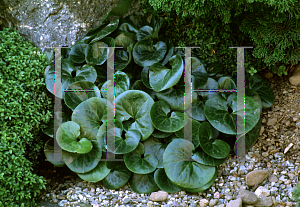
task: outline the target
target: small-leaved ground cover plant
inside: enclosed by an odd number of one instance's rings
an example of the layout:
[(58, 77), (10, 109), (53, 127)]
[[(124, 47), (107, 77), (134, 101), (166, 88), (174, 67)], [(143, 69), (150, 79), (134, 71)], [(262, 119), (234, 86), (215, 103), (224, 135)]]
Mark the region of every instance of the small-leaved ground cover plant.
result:
[(34, 198), (39, 194), (41, 189), (45, 188), (46, 181), (40, 176), (36, 175), (33, 171), (38, 165), (37, 158), (41, 155), (44, 143), (42, 142), (41, 135), (43, 135), (41, 131), (46, 125), (52, 117), (53, 105), (53, 101), (47, 94), (48, 92), (45, 86), (44, 73), (44, 69), (48, 63), (44, 54), (30, 42), (21, 37), (16, 29), (4, 28), (0, 33), (0, 164), (0, 206), (10, 207), (21, 206), (35, 206)]

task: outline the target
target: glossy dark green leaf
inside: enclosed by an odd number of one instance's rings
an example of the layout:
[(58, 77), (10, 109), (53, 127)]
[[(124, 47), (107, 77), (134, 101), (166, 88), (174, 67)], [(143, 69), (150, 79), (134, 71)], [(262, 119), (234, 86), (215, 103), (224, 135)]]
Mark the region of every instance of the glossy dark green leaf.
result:
[(182, 58), (178, 55), (175, 55), (170, 58), (169, 62), (172, 68), (173, 69), (169, 69), (159, 63), (152, 64), (149, 69), (149, 82), (154, 91), (159, 92), (169, 88), (177, 84), (179, 81), (182, 75), (184, 67)]
[[(75, 77), (72, 76), (72, 72), (75, 71), (75, 67), (73, 62), (69, 59), (62, 59), (62, 82), (61, 80), (62, 85), (62, 89), (67, 89), (69, 85), (78, 81), (88, 81), (94, 83), (96, 79), (97, 75), (96, 71), (92, 66), (86, 65), (83, 66), (77, 69)], [(45, 80), (47, 89), (54, 95), (54, 80), (55, 72), (54, 65), (50, 65), (46, 68), (45, 75)], [(62, 93), (62, 97), (58, 96), (60, 98), (64, 98), (64, 93)], [(58, 94), (61, 94), (61, 89), (58, 92)]]
[(153, 133), (152, 134), (153, 137), (160, 138), (165, 138), (170, 136), (174, 133), (163, 132), (156, 129), (155, 129)]
[(190, 158), (194, 149), (193, 145), (190, 141), (182, 139), (174, 139), (167, 147), (163, 156), (163, 164), (166, 174), (171, 181), (175, 184), (181, 187), (186, 188), (200, 188), (206, 184), (212, 179), (214, 174), (215, 174), (216, 168), (200, 164), (196, 162), (184, 158), (186, 157)]
[(70, 54), (70, 58), (73, 62), (78, 63), (79, 63), (79, 64), (84, 62), (85, 60), (85, 53), (86, 47), (89, 45), (85, 44), (80, 44), (76, 45), (77, 46), (71, 48)]
[(193, 80), (193, 84), (196, 89), (202, 89), (202, 88), (207, 82), (208, 78), (208, 74), (203, 63), (197, 58), (195, 57), (191, 57), (187, 59), (186, 63), (186, 67), (190, 67), (191, 69), (191, 73)]
[(255, 74), (252, 76), (248, 74), (246, 76), (245, 86), (256, 91), (259, 95), (261, 99), (262, 103), (262, 107), (263, 109), (271, 107), (273, 104), (275, 99), (274, 94), (270, 86), (266, 80), (264, 78), (257, 74)]
[[(245, 113), (245, 133), (249, 132), (256, 124), (260, 117), (260, 110), (259, 106), (255, 100), (249, 97), (245, 97), (245, 112), (244, 110), (244, 105), (243, 105), (237, 107), (236, 101), (232, 101), (232, 104), (228, 106), (226, 100), (225, 100), (219, 96), (217, 96), (207, 100), (204, 107), (204, 111), (207, 119), (213, 127), (222, 132), (226, 134), (231, 134), (233, 135), (237, 133), (236, 129), (236, 125), (237, 115), (243, 118)], [(230, 114), (228, 110), (229, 106), (233, 110)]]
[(93, 146), (92, 150), (89, 153), (83, 154), (74, 153), (68, 152), (64, 150), (62, 152), (62, 156), (65, 163), (73, 172), (80, 173), (85, 173), (90, 171), (96, 167), (100, 160), (102, 156), (102, 148), (101, 143), (98, 142), (94, 140), (91, 141), (91, 142)]
[(222, 159), (217, 159), (210, 156), (203, 151), (202, 148), (198, 147), (195, 151), (191, 158), (195, 161), (201, 164), (211, 166), (216, 166), (220, 165), (226, 161), (227, 157)]
[[(258, 139), (261, 129), (261, 118), (257, 123), (254, 128), (247, 133), (245, 135), (245, 153), (249, 153), (248, 152), (253, 145), (255, 144)], [(236, 149), (236, 143), (234, 146), (234, 150), (235, 154), (237, 152)], [(240, 137), (237, 138), (240, 139)]]
[(119, 26), (118, 30), (128, 33), (137, 33), (138, 31), (138, 29), (134, 28), (136, 27), (131, 24), (127, 23), (123, 23)]
[(255, 90), (251, 89), (250, 89), (247, 87), (245, 87), (245, 95), (254, 99), (259, 105), (260, 109), (260, 113), (262, 113), (262, 101), (259, 95)]
[(96, 42), (92, 44), (89, 44), (86, 49), (86, 56), (85, 56), (87, 64), (91, 65), (92, 66), (97, 65), (101, 65), (105, 62), (107, 58), (108, 46), (106, 43), (102, 42)]
[(132, 45), (131, 45), (127, 47), (126, 46), (127, 50), (126, 51), (122, 50), (116, 50), (115, 53), (115, 59), (114, 64), (115, 70), (122, 70), (131, 62), (132, 56)]
[(105, 26), (103, 29), (96, 34), (89, 44), (91, 44), (97, 42), (103, 38), (110, 34), (117, 29), (119, 23), (119, 19), (118, 19), (114, 21)]
[[(115, 39), (115, 44), (116, 46), (120, 46), (124, 49), (126, 50), (131, 44), (133, 45), (137, 42), (134, 39), (134, 35), (132, 34), (128, 34), (122, 33), (118, 35)], [(116, 51), (118, 51), (117, 49)]]
[(163, 143), (161, 139), (153, 138), (155, 137), (151, 137), (145, 141), (144, 142), (145, 151), (144, 155), (151, 154), (157, 157), (158, 163), (157, 168), (163, 168), (163, 156), (165, 149), (166, 148), (168, 144), (167, 143)]
[(137, 80), (132, 86), (132, 90), (140, 90), (145, 92), (149, 94), (153, 100), (156, 98), (156, 94), (157, 94), (156, 92), (148, 88), (143, 84), (142, 80)]
[[(74, 110), (79, 104), (88, 99), (92, 97), (97, 97), (101, 98), (100, 90), (91, 82), (87, 81), (79, 81), (70, 85), (67, 89), (68, 90), (72, 90), (75, 92), (69, 91), (67, 92), (64, 99), (66, 104), (70, 109)], [(95, 90), (93, 91), (85, 91), (85, 89), (88, 90)]]
[(135, 150), (132, 151), (132, 152), (125, 154), (124, 155), (124, 161), (126, 166), (131, 172), (139, 174), (147, 174), (152, 172), (156, 169), (158, 165), (158, 161), (155, 155), (151, 154), (148, 154), (143, 157), (141, 156), (144, 155), (145, 151), (144, 145), (141, 143), (139, 143)]
[(150, 112), (151, 108), (154, 103), (153, 99), (146, 93), (142, 91), (136, 90), (130, 90), (124, 92), (118, 96), (115, 100), (116, 119), (122, 122), (132, 118), (136, 121), (131, 125), (130, 129), (136, 129), (141, 133), (142, 137), (141, 141), (145, 140), (151, 135), (154, 130), (151, 120), (150, 116)]
[(198, 193), (206, 190), (212, 186), (215, 181), (217, 177), (217, 170), (216, 170), (213, 177), (209, 182), (202, 186), (198, 188), (186, 188), (180, 187), (182, 191), (183, 190), (187, 192), (194, 193)]
[(74, 153), (83, 154), (87, 153), (91, 151), (93, 146), (90, 140), (86, 138), (81, 138), (79, 141), (78, 138), (80, 134), (80, 127), (76, 122), (70, 121), (62, 124), (58, 129), (56, 133), (56, 139), (59, 146), (65, 151)]
[(167, 50), (167, 46), (164, 42), (160, 41), (154, 44), (152, 38), (148, 38), (150, 39), (142, 40), (140, 41), (135, 44), (133, 48), (133, 56), (134, 60), (138, 65), (143, 67), (150, 66), (155, 63), (157, 63), (163, 59), (165, 55)]
[(217, 139), (214, 140), (213, 137), (213, 132), (211, 127), (209, 123), (205, 121), (206, 122), (201, 123), (201, 125), (199, 129), (199, 137), (200, 145), (204, 152), (210, 156), (217, 159), (221, 159), (225, 158), (229, 155), (230, 151), (230, 146), (224, 141)]
[(147, 88), (152, 89), (152, 88), (149, 81), (149, 67), (144, 67), (141, 73), (141, 79), (143, 83)]
[(130, 130), (125, 133), (125, 139), (122, 138), (122, 131), (120, 128), (114, 127), (116, 128), (109, 129), (107, 133), (110, 137), (114, 137), (114, 139), (115, 149), (111, 149), (108, 145), (107, 149), (115, 154), (126, 154), (133, 151), (138, 145), (141, 138), (141, 134), (136, 130)]
[(162, 65), (166, 65), (169, 61), (172, 56), (173, 56), (174, 50), (174, 46), (172, 42), (169, 38), (161, 38), (161, 40), (167, 44), (167, 52), (162, 62), (161, 63)]
[(98, 182), (102, 180), (108, 175), (111, 170), (112, 169), (107, 168), (106, 163), (106, 161), (100, 161), (96, 167), (92, 170), (88, 172), (84, 173), (77, 173), (78, 176), (82, 179), (89, 182)]
[(150, 112), (151, 120), (153, 124), (154, 127), (159, 130), (165, 132), (175, 132), (179, 130), (185, 126), (186, 123), (187, 125), (188, 115), (185, 113), (179, 112), (174, 110), (168, 118), (168, 113), (171, 112), (170, 107), (165, 101), (160, 100), (160, 101), (155, 102), (152, 107)]
[[(117, 162), (117, 163), (113, 169), (111, 169), (110, 173), (102, 180), (103, 186), (109, 189), (117, 189), (125, 185), (129, 180), (131, 176), (131, 172), (127, 169), (124, 163), (125, 162)], [(113, 162), (115, 163), (114, 160)]]
[(134, 192), (142, 194), (143, 193), (150, 193), (158, 190), (159, 188), (156, 184), (154, 178), (154, 173), (144, 174), (139, 174), (133, 173), (132, 176), (129, 181), (130, 186)]
[(163, 91), (158, 92), (156, 95), (158, 99), (158, 100), (162, 100), (166, 102), (170, 105), (171, 109), (174, 110), (183, 112), (184, 110), (184, 97), (185, 91), (184, 76), (181, 76), (181, 77), (178, 83), (172, 87)]
[(97, 133), (102, 122), (107, 113), (107, 111), (106, 100), (101, 98), (95, 97), (93, 97), (79, 104), (74, 110), (72, 116), (72, 121), (73, 121), (80, 125), (80, 134), (81, 134), (87, 137), (88, 139), (92, 140), (96, 140)]
[[(188, 119), (190, 125), (191, 123), (192, 127), (192, 131), (189, 131), (188, 134), (186, 134), (189, 139), (191, 138), (193, 144), (196, 149), (200, 144), (199, 139), (199, 131), (200, 123), (197, 121), (193, 119)], [(182, 128), (182, 129), (176, 132), (175, 131), (176, 136), (180, 138), (184, 138), (185, 137), (184, 128)]]
[[(210, 89), (215, 90), (219, 89), (219, 85), (217, 81), (216, 81), (212, 78), (208, 78), (206, 84), (200, 88), (198, 89), (208, 89), (208, 90)], [(197, 93), (204, 98), (205, 98), (209, 99), (213, 97), (218, 96), (218, 93), (220, 92), (208, 92), (202, 91)]]
[(155, 182), (160, 189), (166, 192), (171, 193), (175, 193), (181, 190), (181, 189), (175, 186), (167, 176), (164, 169), (162, 168), (156, 169), (154, 176)]
[(153, 34), (153, 28), (149, 26), (144, 26), (138, 30), (137, 35), (137, 41), (140, 41), (144, 39), (144, 38)]

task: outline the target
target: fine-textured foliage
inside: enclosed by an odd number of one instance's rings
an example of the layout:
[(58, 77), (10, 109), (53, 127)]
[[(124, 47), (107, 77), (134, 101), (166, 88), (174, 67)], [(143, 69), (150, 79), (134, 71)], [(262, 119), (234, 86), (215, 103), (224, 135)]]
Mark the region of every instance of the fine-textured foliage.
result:
[[(216, 61), (226, 63), (226, 70), (230, 73), (236, 72), (236, 49), (229, 49), (228, 46), (253, 46), (253, 49), (246, 49), (245, 66), (248, 73), (253, 74), (265, 68), (279, 75), (286, 74), (286, 64), (297, 64), (300, 58), (299, 31), (300, 4), (298, 0), (287, 1), (279, 0), (274, 1), (270, 0), (263, 1), (257, 0), (248, 0), (244, 1), (234, 0), (227, 1), (223, 0), (186, 1), (182, 0), (144, 0), (143, 3), (147, 12), (156, 15), (163, 15), (168, 22), (168, 27), (166, 32), (166, 36), (176, 40), (178, 46), (201, 46), (200, 53), (205, 58), (212, 58)], [(217, 56), (219, 60), (214, 57)]]
[(0, 206), (27, 206), (36, 205), (33, 200), (39, 194), (41, 189), (45, 188), (45, 180), (41, 177), (33, 173), (33, 168), (36, 169), (39, 163), (37, 160), (43, 147), (41, 128), (45, 128), (52, 116), (53, 106), (53, 101), (48, 96), (43, 75), (47, 63), (46, 56), (42, 54), (39, 49), (34, 47), (32, 43), (24, 40), (16, 30), (5, 28), (0, 33), (0, 132)]

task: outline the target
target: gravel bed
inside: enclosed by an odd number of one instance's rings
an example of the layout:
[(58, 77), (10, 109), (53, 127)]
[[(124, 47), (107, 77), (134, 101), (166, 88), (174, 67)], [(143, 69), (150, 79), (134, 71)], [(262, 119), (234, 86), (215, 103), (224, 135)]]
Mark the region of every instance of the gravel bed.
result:
[[(50, 203), (55, 203), (59, 206), (89, 206), (93, 207), (104, 206), (135, 206), (140, 207), (145, 206), (149, 207), (154, 206), (172, 207), (174, 206), (193, 207), (206, 206), (225, 207), (241, 206), (245, 206), (249, 207), (254, 206), (296, 206), (296, 202), (292, 200), (292, 190), (299, 183), (300, 147), (299, 133), (300, 123), (300, 89), (289, 84), (286, 77), (273, 77), (269, 76), (268, 80), (275, 94), (275, 102), (273, 106), (262, 113), (262, 125), (260, 137), (244, 158), (237, 158), (231, 153), (225, 163), (217, 167), (218, 171), (218, 176), (214, 184), (208, 189), (199, 193), (190, 193), (183, 191), (171, 194), (161, 191), (150, 194), (140, 194), (133, 192), (128, 184), (117, 190), (110, 190), (105, 188), (100, 182), (96, 183), (91, 183), (83, 181), (78, 177), (72, 177), (62, 183), (51, 183), (57, 186), (50, 189), (42, 195), (42, 200), (50, 199)], [(48, 179), (49, 184), (52, 181)]]

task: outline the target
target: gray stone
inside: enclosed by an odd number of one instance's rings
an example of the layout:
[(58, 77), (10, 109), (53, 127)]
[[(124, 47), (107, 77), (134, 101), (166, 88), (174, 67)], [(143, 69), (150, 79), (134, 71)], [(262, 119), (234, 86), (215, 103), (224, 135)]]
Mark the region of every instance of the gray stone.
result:
[(271, 182), (276, 182), (274, 183), (278, 182), (278, 178), (274, 175), (270, 175), (268, 179), (270, 183)]
[(270, 126), (272, 126), (276, 124), (277, 122), (277, 118), (271, 118), (273, 119), (268, 119), (267, 125)]
[(259, 184), (261, 183), (269, 176), (269, 172), (266, 170), (254, 170), (256, 171), (249, 172), (246, 176), (246, 185), (250, 186), (254, 186), (255, 184)]
[[(0, 3), (0, 29), (4, 27), (16, 27), (16, 29), (20, 31), (21, 35), (28, 40), (32, 41), (35, 46), (40, 48), (43, 53), (46, 51), (51, 51), (53, 50), (45, 47), (53, 47), (66, 46), (71, 47), (74, 43), (82, 38), (86, 34), (89, 29), (99, 26), (104, 15), (122, 0), (104, 0), (98, 1), (72, 0), (68, 1), (60, 0), (23, 0), (21, 4), (18, 0), (2, 0)], [(125, 17), (132, 14), (144, 15), (139, 0), (135, 0), (127, 12), (124, 16)], [(142, 18), (137, 18), (135, 19), (139, 20)]]
[(289, 82), (293, 85), (299, 85), (300, 83), (300, 64), (298, 64), (295, 68), (292, 75), (289, 79)]
[(262, 197), (260, 198), (259, 198), (258, 202), (254, 205), (257, 206), (262, 206), (266, 207), (274, 205), (273, 204), (273, 202), (271, 197)]
[(254, 204), (258, 202), (258, 199), (256, 195), (254, 195), (256, 194), (252, 192), (247, 190), (242, 189), (238, 192), (238, 196), (237, 194), (236, 198), (241, 198), (243, 203), (246, 204)]
[(164, 191), (160, 191), (156, 192), (152, 192), (149, 198), (149, 200), (154, 201), (163, 201), (167, 199), (168, 195), (168, 193)]
[(209, 206), (211, 207), (215, 206), (218, 202), (218, 199), (211, 199), (209, 202)]
[(269, 196), (270, 195), (270, 191), (264, 187), (263, 186), (259, 186), (255, 191), (255, 193), (258, 198), (265, 197)]
[(242, 207), (242, 200), (243, 199), (239, 198), (238, 199), (230, 201), (226, 206), (227, 207)]

